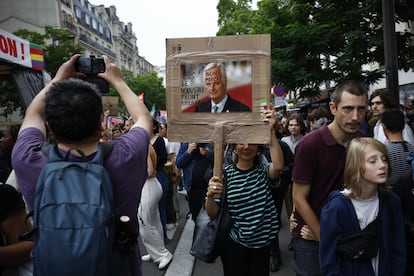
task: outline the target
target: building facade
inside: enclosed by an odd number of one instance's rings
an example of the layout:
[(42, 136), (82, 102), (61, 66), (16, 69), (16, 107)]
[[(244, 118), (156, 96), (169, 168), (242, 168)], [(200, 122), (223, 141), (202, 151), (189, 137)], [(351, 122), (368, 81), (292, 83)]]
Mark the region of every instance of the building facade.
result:
[(126, 24), (120, 20), (116, 13), (116, 6), (106, 7), (102, 5), (94, 5), (85, 0), (3, 0), (0, 3), (0, 28), (11, 33), (21, 29), (25, 29), (40, 33), (44, 33), (44, 27), (49, 26), (61, 29), (66, 30), (75, 43), (79, 43), (84, 49), (83, 56), (98, 56), (107, 55), (122, 69), (131, 71), (134, 76), (141, 75), (146, 75), (154, 70), (154, 66), (143, 57), (139, 56), (139, 51), (137, 45), (137, 38), (132, 29), (132, 23)]

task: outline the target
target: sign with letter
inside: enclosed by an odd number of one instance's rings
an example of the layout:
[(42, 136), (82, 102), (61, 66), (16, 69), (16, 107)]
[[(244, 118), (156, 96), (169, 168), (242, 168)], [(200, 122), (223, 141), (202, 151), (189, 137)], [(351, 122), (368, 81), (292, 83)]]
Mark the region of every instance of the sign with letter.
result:
[[(168, 137), (170, 141), (189, 142), (237, 143), (268, 143), (270, 139), (270, 127), (262, 121), (262, 114), (264, 107), (270, 105), (270, 56), (270, 34), (265, 35), (247, 35), (194, 38), (179, 38), (166, 40), (166, 69), (168, 124)], [(225, 93), (226, 97), (217, 104), (214, 100), (218, 93)], [(216, 103), (220, 111), (214, 110)]]
[(28, 41), (5, 31), (0, 29), (0, 58), (14, 64), (17, 64), (22, 66), (31, 68), (42, 71), (44, 66), (43, 51), (40, 45), (35, 44)]

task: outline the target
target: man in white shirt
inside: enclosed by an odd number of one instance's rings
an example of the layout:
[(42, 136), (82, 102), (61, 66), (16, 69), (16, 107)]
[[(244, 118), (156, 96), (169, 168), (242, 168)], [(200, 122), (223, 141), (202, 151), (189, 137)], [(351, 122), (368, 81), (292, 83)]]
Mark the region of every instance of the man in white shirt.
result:
[[(384, 89), (376, 90), (371, 94), (370, 101), (371, 108), (373, 112), (373, 116), (379, 116), (386, 110), (390, 108), (398, 108), (398, 104), (395, 101), (392, 94), (388, 91)], [(381, 120), (378, 120), (373, 130), (374, 138), (384, 143), (388, 141), (384, 133), (383, 126), (382, 128)], [(414, 135), (412, 130), (406, 122), (403, 131), (403, 139), (411, 144), (414, 144)]]

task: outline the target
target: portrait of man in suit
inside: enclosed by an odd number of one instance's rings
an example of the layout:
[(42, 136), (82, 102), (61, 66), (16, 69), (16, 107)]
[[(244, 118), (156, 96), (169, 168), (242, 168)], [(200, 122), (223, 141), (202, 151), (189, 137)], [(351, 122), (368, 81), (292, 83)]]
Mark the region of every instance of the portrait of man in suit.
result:
[(213, 113), (230, 112), (251, 112), (251, 108), (245, 104), (234, 98), (229, 95), (227, 89), (227, 76), (225, 64), (218, 62), (206, 64), (203, 71), (204, 85), (205, 92), (208, 96), (209, 100), (198, 103), (195, 108), (195, 112), (209, 112)]

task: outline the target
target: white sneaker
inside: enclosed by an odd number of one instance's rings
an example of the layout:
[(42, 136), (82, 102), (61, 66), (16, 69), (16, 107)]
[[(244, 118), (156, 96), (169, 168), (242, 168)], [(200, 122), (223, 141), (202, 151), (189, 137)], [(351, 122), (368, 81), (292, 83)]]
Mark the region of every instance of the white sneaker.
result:
[(161, 270), (165, 269), (170, 263), (172, 261), (173, 255), (171, 253), (167, 253), (169, 254), (161, 260), (159, 264), (158, 268)]
[(141, 256), (141, 260), (145, 262), (153, 261), (152, 260), (152, 259), (150, 255), (151, 254), (149, 254)]

